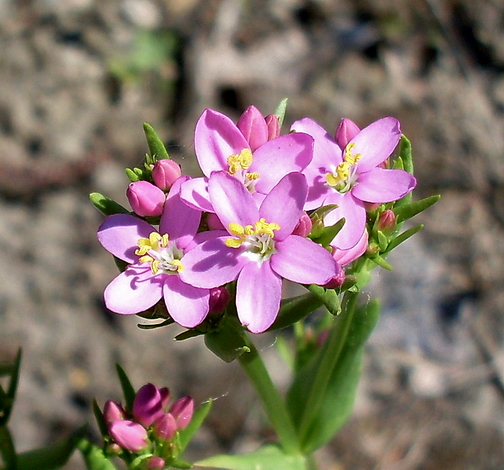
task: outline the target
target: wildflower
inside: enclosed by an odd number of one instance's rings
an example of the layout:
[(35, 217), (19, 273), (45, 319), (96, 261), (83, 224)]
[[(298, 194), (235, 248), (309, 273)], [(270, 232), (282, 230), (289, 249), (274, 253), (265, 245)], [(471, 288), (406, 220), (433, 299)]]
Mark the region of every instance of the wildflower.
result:
[(167, 191), (171, 188), (174, 183), (181, 175), (181, 170), (180, 166), (175, 161), (168, 159), (157, 160), (152, 170), (152, 178), (156, 186), (163, 191)]
[(158, 389), (155, 385), (148, 383), (140, 388), (136, 394), (133, 404), (133, 415), (136, 421), (147, 427), (149, 426), (165, 412), (163, 410), (168, 402), (169, 398), (169, 392), (167, 388)]
[(109, 433), (117, 444), (122, 448), (132, 452), (139, 452), (147, 447), (149, 443), (147, 430), (140, 424), (130, 420), (116, 420), (109, 425)]
[(160, 222), (159, 231), (143, 220), (128, 214), (118, 214), (107, 217), (98, 230), (98, 240), (110, 253), (129, 264), (125, 271), (121, 273), (107, 286), (104, 295), (106, 305), (111, 311), (121, 314), (134, 314), (142, 312), (153, 306), (163, 297), (169, 312), (173, 319), (182, 326), (190, 328), (200, 324), (207, 314), (209, 307), (209, 292), (207, 288), (194, 287), (181, 279), (180, 274), (184, 269), (184, 257), (194, 244), (193, 239), (198, 229), (201, 216), (200, 212), (189, 207), (181, 201), (179, 193), (181, 184), (189, 177), (181, 177), (173, 186), (168, 194)]
[(181, 274), (183, 280), (199, 287), (211, 288), (220, 286), (237, 279), (236, 305), (239, 319), (251, 332), (258, 333), (265, 331), (275, 320), (280, 306), (282, 278), (304, 284), (326, 284), (337, 272), (337, 265), (328, 251), (310, 240), (292, 233), (302, 214), (308, 188), (305, 177), (299, 173), (291, 173), (282, 178), (258, 207), (254, 198), (241, 182), (226, 172), (212, 173), (208, 186), (211, 202), (226, 231), (218, 230), (187, 254), (184, 261), (186, 268)]
[(119, 404), (109, 399), (104, 406), (103, 414), (105, 422), (109, 425), (114, 421), (121, 420), (126, 418), (126, 412), (123, 407)]
[(165, 460), (158, 456), (151, 456), (149, 460), (147, 465), (147, 469), (150, 470), (162, 470), (164, 469), (166, 464)]
[[(313, 160), (304, 171), (310, 188), (304, 210), (310, 210), (325, 205), (336, 204), (338, 207), (327, 214), (324, 219), (325, 226), (332, 225), (342, 218), (346, 220), (345, 225), (330, 244), (342, 249), (348, 249), (355, 245), (363, 234), (366, 221), (366, 211), (364, 203), (382, 203), (394, 201), (403, 197), (415, 187), (416, 181), (412, 175), (402, 170), (381, 168), (380, 166), (391, 154), (397, 145), (401, 135), (399, 123), (395, 118), (387, 117), (374, 122), (357, 133), (357, 126), (349, 121), (340, 125), (335, 142), (326, 131), (311, 119), (305, 118), (294, 123), (292, 130), (309, 133), (315, 139)], [(340, 149), (338, 142), (346, 145)]]
[(202, 171), (206, 178), (193, 178), (182, 186), (182, 199), (195, 208), (208, 212), (214, 212), (208, 196), (207, 182), (212, 172), (225, 171), (241, 182), (250, 192), (265, 195), (288, 173), (303, 170), (312, 159), (313, 145), (313, 138), (303, 133), (290, 134), (269, 140), (270, 130), (275, 135), (274, 122), (270, 126), (255, 108), (250, 108), (247, 114), (241, 119), (240, 126), (243, 132), (225, 115), (209, 109), (205, 110), (197, 123), (195, 133), (195, 152)]
[(161, 216), (166, 197), (162, 190), (147, 181), (142, 181), (131, 182), (126, 191), (127, 198), (134, 212), (140, 216)]

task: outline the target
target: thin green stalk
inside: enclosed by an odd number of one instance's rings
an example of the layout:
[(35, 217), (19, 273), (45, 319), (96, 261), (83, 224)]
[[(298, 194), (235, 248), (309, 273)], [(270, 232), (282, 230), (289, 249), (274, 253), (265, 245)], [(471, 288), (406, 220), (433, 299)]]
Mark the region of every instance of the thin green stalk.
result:
[(278, 391), (274, 385), (257, 349), (247, 337), (247, 345), (250, 349), (250, 352), (242, 354), (239, 358), (239, 362), (252, 382), (263, 404), (268, 417), (272, 425), (276, 432), (284, 451), (288, 454), (300, 454), (300, 448), (298, 438), (293, 424), (284, 402)]
[(338, 361), (347, 337), (350, 325), (351, 324), (358, 296), (358, 292), (351, 292), (347, 291), (344, 296), (342, 304), (342, 312), (335, 321), (336, 322), (327, 341), (327, 345), (321, 362), (316, 374), (305, 409), (303, 413), (299, 429), (299, 434), (300, 444), (304, 443), (310, 431), (314, 416), (316, 415), (326, 393), (327, 388), (332, 372)]

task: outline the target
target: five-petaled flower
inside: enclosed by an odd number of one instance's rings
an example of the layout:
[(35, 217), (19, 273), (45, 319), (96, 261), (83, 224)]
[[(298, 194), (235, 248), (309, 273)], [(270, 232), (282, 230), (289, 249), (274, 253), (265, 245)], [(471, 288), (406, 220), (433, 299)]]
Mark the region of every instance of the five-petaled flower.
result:
[(226, 172), (214, 172), (209, 178), (208, 189), (211, 202), (218, 217), (227, 231), (216, 230), (184, 257), (184, 270), (181, 274), (182, 279), (193, 285), (205, 288), (212, 288), (237, 280), (236, 295), (237, 314), (242, 323), (253, 333), (263, 332), (273, 323), (278, 313), (281, 297), (282, 278), (303, 284), (324, 284), (337, 274), (339, 268), (329, 252), (319, 245), (301, 236), (292, 234), (302, 215), (308, 189), (305, 177), (300, 173), (294, 172), (284, 176), (259, 205), (252, 195), (241, 182)]
[(184, 256), (194, 245), (194, 237), (198, 229), (201, 217), (201, 213), (183, 203), (180, 198), (180, 185), (189, 177), (181, 177), (172, 187), (167, 197), (159, 225), (159, 231), (143, 220), (128, 214), (118, 214), (107, 217), (98, 230), (98, 240), (111, 253), (118, 258), (129, 263), (125, 271), (119, 274), (106, 288), (104, 295), (106, 305), (111, 311), (121, 314), (134, 314), (142, 312), (153, 306), (163, 297), (169, 313), (176, 322), (187, 328), (195, 327), (203, 321), (209, 311), (209, 290), (205, 288), (195, 287), (184, 282), (180, 276), (184, 269)]
[(354, 123), (344, 121), (345, 125), (339, 127), (335, 140), (312, 119), (305, 118), (293, 123), (292, 130), (310, 134), (315, 139), (313, 160), (304, 171), (310, 187), (305, 210), (311, 210), (326, 205), (336, 204), (338, 207), (327, 214), (324, 220), (326, 226), (332, 225), (342, 218), (346, 218), (343, 228), (330, 244), (342, 249), (351, 248), (360, 240), (365, 228), (366, 212), (364, 202), (373, 203), (386, 203), (400, 199), (410, 192), (416, 185), (416, 180), (411, 174), (403, 170), (382, 168), (382, 164), (391, 155), (398, 143), (401, 136), (399, 123), (395, 118), (387, 117), (374, 122), (360, 131)]

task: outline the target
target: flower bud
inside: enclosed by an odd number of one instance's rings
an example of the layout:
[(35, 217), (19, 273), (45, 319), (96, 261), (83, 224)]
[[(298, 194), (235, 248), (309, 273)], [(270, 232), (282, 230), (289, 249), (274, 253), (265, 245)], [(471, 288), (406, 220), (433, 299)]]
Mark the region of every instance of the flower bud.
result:
[(141, 424), (128, 420), (117, 420), (112, 423), (109, 428), (110, 434), (116, 443), (122, 448), (135, 453), (140, 451), (149, 445), (147, 430)]
[(142, 180), (142, 181), (133, 182), (129, 184), (126, 194), (129, 202), (134, 212), (140, 216), (158, 216), (162, 214), (164, 203), (166, 198), (164, 193), (162, 190), (150, 183)]
[(336, 130), (335, 136), (335, 140), (341, 149), (345, 149), (348, 143), (360, 132), (360, 128), (351, 120), (347, 118), (343, 118), (340, 122)]
[(252, 151), (254, 151), (268, 141), (268, 128), (265, 119), (259, 110), (253, 106), (249, 106), (240, 117), (238, 121), (237, 126), (249, 144)]
[(266, 115), (265, 119), (268, 129), (268, 141), (276, 138), (280, 136), (281, 127), (279, 121), (278, 116), (274, 115), (275, 114), (271, 114), (267, 116)]
[(133, 416), (137, 421), (146, 427), (148, 427), (158, 418), (163, 415), (163, 402), (165, 397), (155, 385), (150, 383), (141, 387), (136, 394), (133, 404)]
[(166, 464), (164, 460), (161, 457), (157, 456), (152, 456), (149, 460), (147, 465), (147, 469), (150, 470), (162, 470), (164, 469)]
[(181, 169), (179, 164), (174, 161), (170, 159), (163, 159), (157, 161), (154, 166), (152, 170), (152, 177), (154, 182), (157, 187), (164, 191), (169, 190), (174, 183), (181, 175)]
[(107, 425), (111, 424), (115, 421), (125, 419), (126, 413), (123, 407), (119, 404), (109, 399), (104, 406), (103, 413), (104, 419)]
[(311, 219), (307, 213), (305, 212), (304, 211), (300, 218), (298, 223), (294, 229), (295, 230), (291, 233), (294, 235), (298, 235), (306, 238), (310, 233), (312, 229), (313, 224)]
[(170, 409), (170, 414), (172, 414), (176, 421), (177, 425), (177, 429), (185, 429), (189, 424), (192, 418), (193, 413), (194, 409), (194, 402), (192, 398), (188, 396), (181, 398), (174, 403)]
[(327, 283), (322, 287), (333, 289), (336, 289), (342, 286), (345, 280), (346, 274), (345, 276), (345, 271), (343, 270), (339, 264), (338, 265), (338, 271), (336, 275)]
[(174, 417), (171, 413), (165, 413), (155, 421), (153, 426), (155, 435), (158, 438), (166, 441), (171, 440), (174, 436), (177, 429), (177, 423)]
[(379, 230), (388, 233), (392, 233), (396, 226), (396, 214), (391, 210), (389, 209), (382, 212), (379, 216), (378, 222), (378, 226)]
[(209, 308), (209, 312), (215, 314), (222, 313), (231, 299), (231, 296), (228, 290), (224, 287), (218, 287), (210, 289)]

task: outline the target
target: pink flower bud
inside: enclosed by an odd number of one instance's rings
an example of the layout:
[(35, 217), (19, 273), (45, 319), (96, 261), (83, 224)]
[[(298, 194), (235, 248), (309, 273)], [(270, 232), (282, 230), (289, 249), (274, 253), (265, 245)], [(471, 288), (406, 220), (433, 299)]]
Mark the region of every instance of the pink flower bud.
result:
[(174, 417), (171, 413), (165, 413), (154, 422), (154, 432), (157, 438), (167, 441), (172, 439), (177, 431), (177, 423)]
[(152, 456), (149, 460), (147, 465), (147, 469), (150, 470), (162, 470), (164, 469), (166, 464), (164, 460), (161, 457), (157, 456)]
[(174, 403), (170, 409), (170, 413), (172, 414), (176, 421), (177, 425), (177, 429), (185, 429), (189, 424), (192, 418), (193, 413), (194, 409), (194, 402), (192, 398), (188, 396), (179, 399)]
[(133, 416), (137, 421), (146, 427), (148, 427), (158, 418), (163, 415), (163, 402), (165, 397), (155, 385), (150, 383), (141, 387), (136, 394), (133, 404)]
[(378, 224), (378, 228), (384, 232), (391, 233), (395, 229), (396, 225), (396, 215), (392, 210), (388, 209), (383, 212), (379, 215)]
[(274, 115), (275, 114), (271, 114), (267, 116), (266, 115), (265, 119), (268, 129), (268, 141), (276, 138), (280, 136), (280, 133), (281, 129), (279, 121), (278, 116)]
[(152, 170), (152, 177), (154, 182), (157, 187), (164, 191), (169, 190), (174, 183), (181, 175), (181, 170), (180, 166), (175, 161), (168, 159), (157, 160)]
[(107, 425), (111, 424), (115, 421), (125, 419), (126, 413), (123, 407), (117, 403), (109, 399), (104, 406), (103, 413), (104, 419)]
[(313, 225), (311, 219), (307, 213), (305, 212), (304, 211), (300, 218), (298, 223), (294, 229), (295, 230), (291, 233), (294, 235), (298, 235), (306, 238), (310, 233)]
[(162, 214), (164, 203), (166, 198), (164, 193), (161, 189), (146, 181), (137, 181), (129, 184), (126, 194), (129, 202), (134, 212), (140, 216), (158, 216)]
[(374, 203), (364, 202), (364, 207), (365, 205), (366, 212), (372, 212), (376, 210), (380, 207), (381, 204), (379, 203)]
[(117, 420), (110, 425), (109, 430), (110, 434), (116, 443), (122, 448), (135, 453), (140, 451), (149, 445), (147, 430), (141, 424), (128, 420)]
[(268, 128), (265, 119), (259, 110), (253, 106), (249, 106), (240, 117), (238, 121), (237, 126), (249, 144), (252, 151), (254, 151), (259, 147), (268, 141)]
[(345, 149), (348, 143), (360, 132), (360, 128), (351, 120), (347, 118), (343, 118), (340, 122), (337, 128), (335, 135), (335, 140), (341, 149)]
[(161, 397), (162, 408), (163, 410), (167, 407), (170, 397), (170, 393), (168, 388), (166, 387), (162, 387), (164, 388), (160, 388), (159, 390)]
[(224, 287), (218, 287), (216, 288), (212, 288), (210, 291), (209, 308), (209, 312), (214, 314), (223, 312), (230, 300), (231, 296), (228, 290)]
[(339, 264), (338, 265), (338, 271), (336, 275), (327, 283), (323, 286), (326, 288), (336, 289), (342, 286), (345, 280), (346, 275), (344, 270), (341, 268)]

